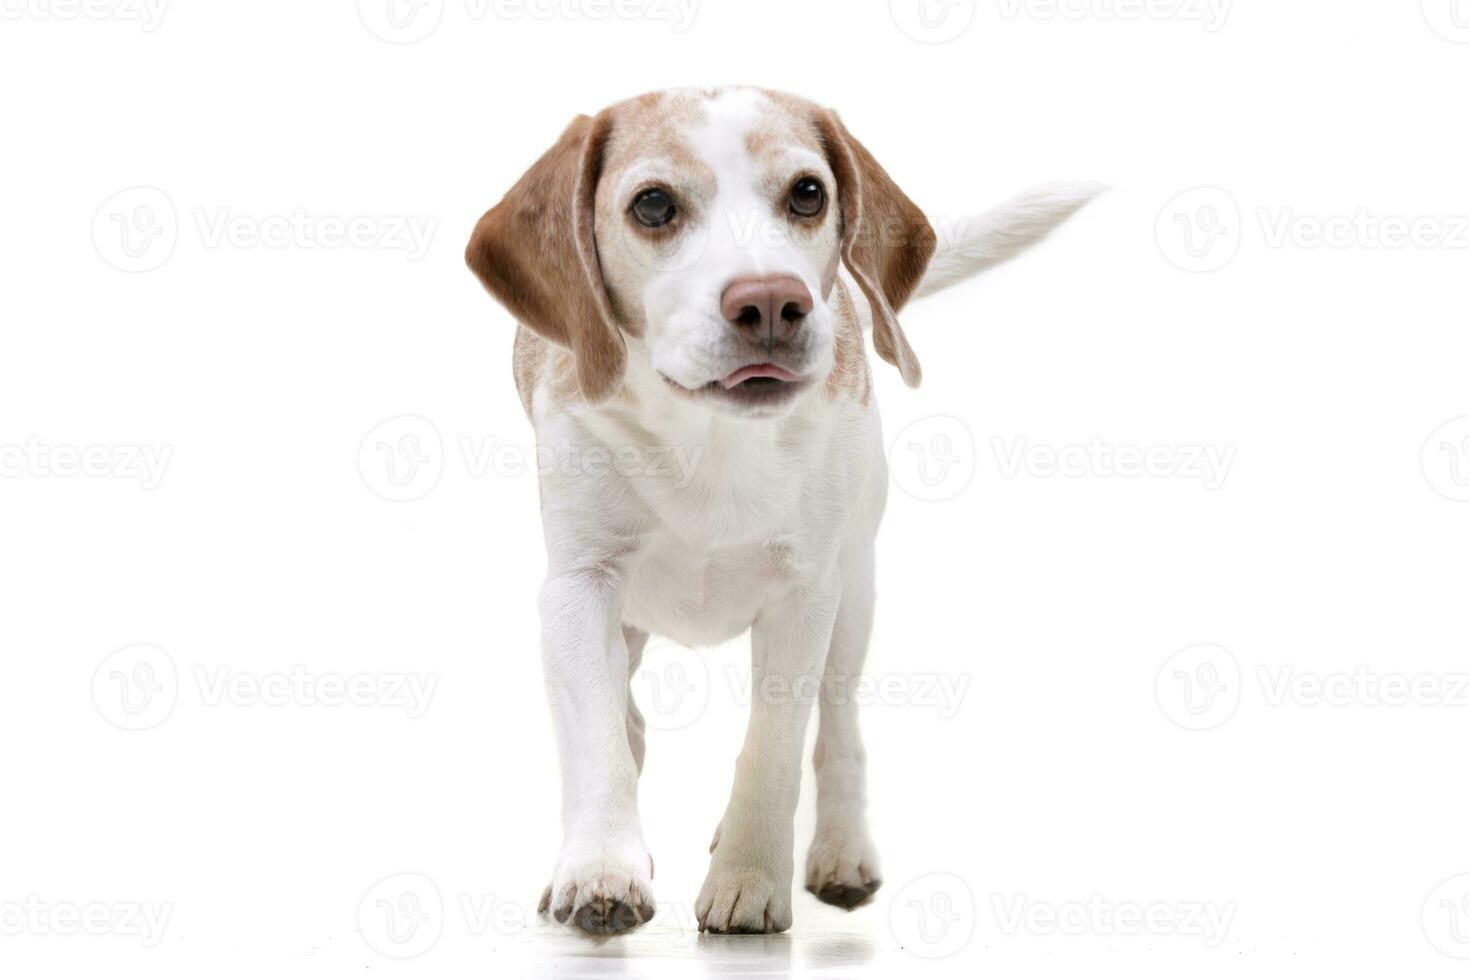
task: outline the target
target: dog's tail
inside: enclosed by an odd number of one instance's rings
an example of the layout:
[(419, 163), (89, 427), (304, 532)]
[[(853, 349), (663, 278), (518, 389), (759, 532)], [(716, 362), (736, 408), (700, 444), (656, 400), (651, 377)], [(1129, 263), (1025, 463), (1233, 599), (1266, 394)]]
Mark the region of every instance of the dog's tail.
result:
[(938, 240), (936, 250), (913, 297), (920, 298), (938, 292), (1008, 260), (1045, 238), (1048, 233), (1105, 189), (1103, 185), (1083, 182), (1058, 182), (1031, 187), (992, 209), (976, 216), (945, 220), (929, 216)]

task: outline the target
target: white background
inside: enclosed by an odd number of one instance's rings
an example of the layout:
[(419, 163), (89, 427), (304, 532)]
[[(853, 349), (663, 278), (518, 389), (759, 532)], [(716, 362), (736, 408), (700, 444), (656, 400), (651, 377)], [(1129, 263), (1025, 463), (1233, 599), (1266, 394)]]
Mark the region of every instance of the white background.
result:
[[(542, 0), (530, 10), (431, 0), (395, 34), (380, 3), (174, 2), (145, 14), (124, 1), (0, 0), (5, 149), (0, 202), (0, 605), (3, 627), (0, 969), (10, 976), (508, 976), (810, 974), (1198, 977), (1294, 972), (1461, 976), (1469, 943), (1465, 766), (1469, 512), (1469, 339), (1464, 312), (1469, 5), (1459, 0), (1204, 3), (1119, 0), (932, 0), (926, 30), (914, 4), (703, 0), (689, 21), (653, 0), (599, 18)], [(542, 696), (534, 597), (543, 565), (529, 434), (509, 377), (512, 324), (461, 264), (468, 229), (576, 114), (654, 87), (752, 81), (830, 103), (921, 206), (952, 219), (1054, 177), (1103, 180), (1114, 188), (1034, 253), (905, 313), (926, 377), (917, 393), (876, 365), (896, 484), (880, 543), (880, 597), (870, 670), (888, 692), (865, 713), (875, 831), (887, 883), (869, 908), (842, 914), (798, 892), (793, 930), (779, 938), (697, 938), (691, 912), (742, 734), (747, 647), (652, 651), (638, 691), (660, 696), (641, 793), (661, 915), (641, 933), (597, 944), (533, 917), (559, 843), (554, 749)], [(1155, 447), (1153, 472), (1124, 477), (1104, 460)], [(1206, 449), (1230, 460), (1211, 490), (1186, 461)], [(382, 899), (401, 912), (419, 897), (419, 931), (388, 933)], [(365, 685), (351, 704), (280, 679)], [(359, 238), (336, 246), (312, 233), (352, 219)], [(1228, 920), (1222, 933), (1189, 922), (1195, 908)], [(1390, 703), (1393, 677), (1419, 685), (1406, 704)], [(811, 831), (807, 798), (798, 824), (798, 867)], [(405, 220), (428, 233), (417, 249), (394, 229)], [(142, 907), (161, 917), (161, 932), (130, 924)], [(1154, 916), (1155, 932), (1126, 927), (1135, 908)]]

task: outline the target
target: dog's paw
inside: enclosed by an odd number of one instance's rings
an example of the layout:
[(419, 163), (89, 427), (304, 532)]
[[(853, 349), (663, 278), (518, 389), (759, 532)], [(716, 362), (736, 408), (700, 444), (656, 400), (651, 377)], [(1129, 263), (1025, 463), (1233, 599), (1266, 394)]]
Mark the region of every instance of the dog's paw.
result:
[(789, 929), (792, 922), (789, 869), (782, 873), (724, 855), (717, 847), (711, 866), (695, 905), (700, 932), (745, 934), (776, 933)]
[(587, 933), (601, 935), (625, 932), (652, 919), (656, 910), (651, 886), (652, 862), (646, 852), (623, 854), (611, 849), (596, 853), (585, 853), (563, 856), (553, 881), (543, 892), (538, 911), (543, 915), (549, 914), (561, 923), (573, 925)]
[(806, 889), (823, 902), (849, 910), (869, 902), (882, 883), (876, 850), (864, 831), (819, 830), (808, 853), (806, 869)]

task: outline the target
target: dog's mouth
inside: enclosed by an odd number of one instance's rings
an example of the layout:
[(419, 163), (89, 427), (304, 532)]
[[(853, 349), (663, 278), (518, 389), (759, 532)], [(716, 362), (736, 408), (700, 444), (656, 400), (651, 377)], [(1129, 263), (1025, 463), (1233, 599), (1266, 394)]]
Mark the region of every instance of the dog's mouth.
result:
[(778, 407), (806, 388), (809, 379), (773, 363), (764, 362), (745, 366), (718, 380), (693, 389), (684, 386), (664, 376), (664, 380), (672, 387), (686, 395), (711, 398), (716, 401), (746, 409), (760, 410)]
[(746, 391), (767, 390), (788, 384), (799, 383), (802, 379), (797, 375), (777, 365), (769, 363), (761, 363), (746, 366), (730, 374), (718, 383), (727, 391), (740, 388)]

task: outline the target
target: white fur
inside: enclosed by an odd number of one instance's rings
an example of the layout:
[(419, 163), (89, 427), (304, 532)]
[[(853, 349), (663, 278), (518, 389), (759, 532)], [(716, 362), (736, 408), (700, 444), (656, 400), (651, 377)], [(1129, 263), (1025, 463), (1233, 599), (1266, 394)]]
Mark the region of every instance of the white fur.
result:
[[(786, 410), (768, 414), (727, 411), (678, 393), (659, 373), (691, 388), (740, 366), (718, 306), (721, 289), (739, 275), (789, 274), (807, 284), (816, 303), (799, 356), (804, 370), (821, 379), (832, 366), (833, 312), (821, 288), (822, 270), (835, 263), (835, 234), (799, 241), (778, 234), (752, 242), (738, 232), (770, 222), (769, 175), (758, 170), (744, 149), (744, 135), (761, 120), (758, 95), (732, 92), (709, 101), (706, 122), (688, 142), (716, 176), (715, 187), (681, 189), (698, 215), (700, 244), (673, 257), (654, 255), (633, 235), (598, 225), (601, 258), (608, 288), (648, 323), (643, 338), (629, 337), (627, 377), (635, 408), (616, 402), (594, 407), (559, 396), (547, 377), (533, 393), (533, 419), (539, 443), (570, 463), (600, 452), (648, 461), (674, 446), (696, 462), (691, 476), (675, 468), (555, 466), (542, 475), (542, 507), (549, 568), (540, 601), (547, 686), (562, 760), (564, 845), (547, 895), (558, 919), (617, 902), (650, 915), (652, 868), (636, 807), (643, 748), (642, 721), (629, 697), (628, 680), (649, 631), (695, 647), (721, 643), (751, 630), (754, 685), (749, 725), (696, 910), (701, 926), (717, 931), (780, 931), (790, 926), (795, 814), (803, 741), (812, 703), (799, 697), (760, 697), (766, 678), (781, 678), (787, 691), (824, 675), (832, 690), (862, 669), (872, 617), (874, 541), (889, 482), (875, 400), (828, 397), (817, 383)], [(818, 828), (805, 865), (807, 885), (870, 891), (881, 876), (865, 818), (865, 765), (854, 705), (846, 698), (822, 698), (816, 753)], [(931, 292), (1017, 253), (1082, 203), (1082, 191), (1030, 193), (976, 222), (936, 265), (921, 292)], [(599, 214), (622, 215), (622, 199), (657, 160), (598, 190), (611, 196)], [(806, 150), (791, 147), (788, 168), (813, 167), (832, 187), (831, 173)]]
[(1029, 188), (981, 215), (961, 219), (954, 228), (937, 225), (938, 245), (925, 276), (915, 293), (915, 299), (930, 295), (1011, 259), (1039, 241), (1103, 190), (1102, 185), (1085, 182), (1057, 182)]

